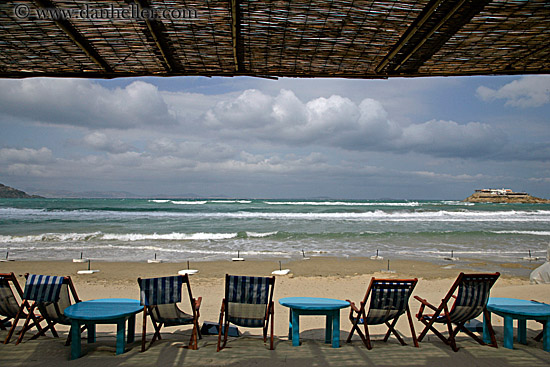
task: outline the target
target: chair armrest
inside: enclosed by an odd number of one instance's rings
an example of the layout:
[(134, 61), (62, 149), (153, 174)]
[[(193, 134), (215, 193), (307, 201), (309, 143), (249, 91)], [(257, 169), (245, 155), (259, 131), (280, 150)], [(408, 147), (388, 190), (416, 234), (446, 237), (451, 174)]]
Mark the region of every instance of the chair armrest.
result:
[(194, 304), (195, 310), (199, 311), (202, 301), (202, 297), (198, 297), (197, 299), (194, 299)]
[(421, 307), (425, 306), (433, 310), (434, 311), (438, 311), (438, 309), (427, 301), (426, 299), (421, 298), (418, 296), (414, 296), (414, 298), (420, 302), (421, 302), (422, 306)]
[(345, 300), (350, 303), (350, 306), (351, 310), (357, 313), (359, 313), (359, 310), (354, 303), (355, 302), (353, 302), (349, 300)]

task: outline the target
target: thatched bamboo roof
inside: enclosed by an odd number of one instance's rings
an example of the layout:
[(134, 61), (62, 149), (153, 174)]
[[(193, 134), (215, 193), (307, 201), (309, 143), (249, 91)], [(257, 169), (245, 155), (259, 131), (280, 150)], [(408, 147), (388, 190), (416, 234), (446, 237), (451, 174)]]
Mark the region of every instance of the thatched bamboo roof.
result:
[[(4, 1), (0, 4), (0, 77), (16, 78), (42, 76), (106, 78), (130, 76), (167, 76), (198, 75), (207, 76), (316, 77), (375, 78), (400, 77), (550, 73), (550, 2), (546, 0), (424, 0), (383, 1), (324, 0), (278, 0), (273, 1), (217, 0), (190, 1), (180, 0), (116, 0), (100, 1), (62, 0)], [(121, 10), (150, 8), (157, 12), (168, 11), (163, 19), (123, 18)], [(45, 8), (72, 11), (71, 16), (63, 19), (41, 19)], [(100, 9), (119, 10), (118, 18), (113, 14), (103, 13), (103, 19), (98, 19)]]

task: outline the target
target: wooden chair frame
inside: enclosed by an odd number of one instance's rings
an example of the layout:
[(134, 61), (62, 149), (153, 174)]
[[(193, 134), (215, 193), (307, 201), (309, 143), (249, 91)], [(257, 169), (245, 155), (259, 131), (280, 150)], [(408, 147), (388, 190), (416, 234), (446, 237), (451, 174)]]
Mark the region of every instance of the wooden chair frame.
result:
[[(199, 328), (200, 308), (202, 301), (202, 297), (198, 297), (197, 299), (193, 298), (188, 274), (177, 275), (182, 278), (182, 285), (186, 284), (192, 312), (193, 318), (192, 322), (193, 326), (192, 334), (187, 348), (194, 350), (198, 350), (198, 339), (202, 339), (202, 335)], [(144, 305), (143, 318), (141, 352), (146, 351), (146, 338), (147, 316), (150, 317), (154, 330), (154, 334), (150, 342), (148, 348), (157, 340), (161, 340), (162, 339), (160, 331), (163, 326), (165, 326), (163, 322), (156, 321), (162, 316), (159, 313), (157, 305)], [(141, 284), (141, 278), (138, 278), (138, 283)], [(178, 325), (169, 325), (173, 327)]]
[[(14, 297), (18, 311), (14, 317), (6, 317), (0, 321), (0, 330), (8, 330), (4, 324), (9, 320), (13, 319), (12, 326), (9, 328), (15, 328), (17, 324), (16, 318), (18, 313), (22, 312), (21, 316), (27, 318), (30, 307), (25, 307), (21, 312), (21, 302), (18, 302), (14, 295), (17, 294), (20, 300), (23, 300), (23, 291), (14, 273), (12, 272), (10, 273), (0, 273), (0, 279), (6, 282), (10, 288)], [(34, 314), (31, 316), (32, 322), (27, 326), (27, 330), (31, 328), (36, 326), (40, 330), (42, 330), (40, 323), (44, 319), (39, 315)], [(8, 335), (4, 341), (4, 344), (8, 344), (12, 334), (8, 331)], [(15, 288), (16, 293), (14, 293), (12, 288)], [(9, 285), (11, 283), (13, 287)], [(23, 333), (23, 330), (19, 331)]]
[[(455, 308), (457, 298), (454, 294), (465, 278), (484, 278), (491, 282), (489, 289), (492, 287), (500, 275), (500, 273), (468, 274), (461, 272), (442, 301), (439, 307), (435, 307), (426, 300), (417, 296), (413, 297), (418, 300), (421, 304), (418, 314), (416, 315), (417, 319), (425, 325), (425, 327), (418, 337), (418, 341), (422, 341), (428, 331), (432, 331), (437, 336), (446, 344), (450, 346), (456, 353), (459, 349), (456, 344), (456, 336), (459, 331), (463, 331), (469, 336), (482, 345), (487, 345), (484, 341), (464, 326), (468, 320), (457, 323), (453, 322), (451, 318), (451, 314)], [(488, 325), (487, 325), (491, 340), (490, 346), (497, 348), (497, 344), (494, 331), (492, 327), (491, 320), (485, 304), (482, 312)], [(446, 337), (433, 326), (435, 322), (443, 312), (445, 320), (443, 323), (447, 325), (449, 336)], [(426, 306), (435, 312), (433, 315), (423, 315)], [(452, 299), (450, 298), (455, 298), (455, 302), (449, 312), (448, 302)], [(452, 324), (456, 325), (454, 330)]]
[[(410, 283), (409, 298), (412, 293), (419, 279), (378, 279), (373, 277), (368, 287), (364, 298), (360, 303), (359, 309), (352, 301), (348, 300), (351, 308), (349, 318), (352, 323), (352, 328), (345, 342), (350, 343), (354, 333), (356, 331), (361, 338), (365, 346), (370, 350), (372, 347), (370, 336), (368, 329), (366, 306), (369, 298), (372, 297), (371, 290), (379, 283)], [(402, 345), (407, 345), (395, 329), (395, 326), (399, 318), (403, 315), (401, 314), (394, 318), (391, 324), (387, 321), (383, 323), (389, 328), (382, 341), (386, 342), (392, 332)], [(410, 311), (408, 300), (405, 308), (408, 319), (412, 337), (415, 347), (419, 347), (414, 328), (412, 317)], [(364, 334), (359, 327), (363, 319)]]
[[(15, 344), (17, 345), (22, 341), (24, 334), (34, 326), (38, 329), (37, 333), (30, 338), (32, 340), (44, 335), (46, 331), (50, 330), (53, 336), (57, 338), (59, 336), (55, 328), (56, 322), (47, 317), (41, 313), (41, 317), (36, 317), (35, 311), (39, 311), (41, 305), (37, 302), (23, 299), (23, 292), (21, 291), (22, 302), (18, 313), (8, 334), (4, 343), (8, 344), (15, 330), (18, 321), (24, 316), (26, 316), (24, 325)], [(82, 302), (81, 301), (78, 296), (74, 285), (70, 276), (65, 276), (62, 283), (68, 285), (69, 300), (72, 295), (74, 303)], [(59, 309), (57, 302), (55, 302), (54, 306), (58, 314), (62, 314), (62, 310)], [(71, 333), (69, 332), (65, 345), (70, 345), (71, 339)], [(45, 320), (47, 324), (44, 328), (39, 323)], [(25, 273), (25, 278), (28, 278), (29, 273)], [(81, 332), (85, 330), (85, 326), (83, 326)], [(29, 323), (32, 319), (33, 323)]]
[[(217, 352), (225, 348), (228, 340), (229, 324), (230, 324), (228, 312), (228, 304), (227, 300), (229, 299), (229, 279), (230, 275), (226, 274), (225, 287), (225, 296), (222, 301), (219, 320), (218, 340), (217, 347)], [(263, 340), (265, 344), (267, 341), (267, 334), (269, 325), (271, 330), (270, 335), (270, 350), (274, 350), (274, 308), (273, 297), (275, 281), (275, 277), (268, 277), (269, 287), (269, 296), (262, 327), (263, 331)], [(222, 334), (222, 330), (224, 331), (223, 344), (221, 344)]]

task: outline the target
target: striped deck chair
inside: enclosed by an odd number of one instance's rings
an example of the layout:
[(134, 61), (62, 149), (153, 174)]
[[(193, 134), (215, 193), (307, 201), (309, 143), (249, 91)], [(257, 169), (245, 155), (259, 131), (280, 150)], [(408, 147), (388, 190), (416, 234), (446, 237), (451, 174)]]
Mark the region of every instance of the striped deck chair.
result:
[[(24, 335), (32, 326), (29, 322), (33, 319), (35, 310), (40, 311), (41, 317), (38, 323), (34, 319), (38, 332), (31, 339), (44, 335), (46, 331), (50, 330), (54, 337), (59, 337), (55, 327), (56, 324), (71, 325), (70, 319), (64, 315), (64, 309), (71, 305), (71, 294), (74, 302), (80, 302), (73, 283), (70, 277), (25, 274), (26, 279), (25, 288), (22, 298), (22, 304), (6, 339), (5, 343), (8, 343), (15, 329), (16, 324), (25, 314), (25, 310), (29, 310), (26, 314), (25, 323), (16, 343), (19, 344), (22, 340)], [(45, 327), (41, 327), (39, 323), (45, 320), (47, 324)], [(70, 331), (66, 341), (66, 345), (70, 345)]]
[[(346, 342), (350, 343), (354, 333), (356, 330), (368, 350), (372, 349), (368, 326), (373, 325), (385, 324), (388, 328), (383, 341), (387, 341), (392, 332), (402, 345), (407, 345), (395, 329), (395, 326), (400, 316), (406, 312), (408, 318), (412, 336), (415, 347), (418, 347), (416, 336), (409, 307), (409, 299), (418, 281), (417, 279), (380, 279), (372, 278), (364, 298), (361, 302), (359, 309), (352, 301), (346, 300), (350, 303), (351, 309), (349, 318), (353, 325)], [(370, 296), (370, 301), (368, 312), (365, 310)], [(364, 327), (364, 335), (359, 326), (361, 323)]]
[[(222, 301), (219, 322), (218, 340), (217, 351), (223, 349), (226, 345), (228, 337), (229, 324), (232, 323), (239, 326), (256, 328), (263, 327), (263, 336), (264, 344), (267, 340), (267, 329), (271, 320), (270, 349), (273, 350), (273, 335), (274, 313), (273, 294), (275, 281), (275, 277), (263, 277), (235, 276), (226, 274), (225, 287), (225, 297)], [(224, 336), (223, 345), (221, 345), (222, 329)]]
[[(10, 324), (10, 320), (15, 320), (19, 311), (21, 306), (13, 290), (14, 287), (19, 299), (23, 299), (23, 291), (14, 273), (0, 273), (0, 317), (4, 317), (0, 321), (0, 330), (6, 330), (14, 324)], [(39, 322), (43, 319), (41, 317), (33, 314), (32, 318), (32, 323), (28, 325), (27, 329), (36, 326), (41, 329)], [(24, 309), (22, 312), (22, 316), (26, 318), (28, 314), (28, 309)], [(3, 344), (6, 344), (10, 340), (6, 339)]]
[(7, 330), (5, 326), (12, 326), (8, 323), (17, 316), (20, 306), (20, 305), (14, 294), (12, 287), (12, 284), (18, 294), (19, 298), (22, 298), (23, 292), (14, 273), (0, 273), (0, 318), (0, 329), (3, 330)]
[[(455, 352), (459, 350), (456, 344), (455, 337), (460, 330), (464, 332), (482, 345), (486, 345), (484, 341), (464, 326), (466, 322), (477, 317), (483, 313), (488, 324), (488, 328), (491, 339), (491, 346), (497, 347), (494, 331), (486, 307), (489, 298), (490, 290), (500, 275), (498, 272), (487, 274), (468, 274), (460, 273), (458, 277), (445, 297), (438, 308), (418, 296), (413, 297), (422, 303), (416, 318), (426, 326), (417, 339), (421, 342), (429, 330), (433, 332), (446, 344), (450, 346)], [(446, 324), (449, 335), (447, 338), (434, 327), (434, 323)], [(430, 315), (423, 315), (426, 306), (435, 312)], [(450, 309), (448, 304), (453, 297), (455, 301)], [(456, 325), (453, 331), (452, 323)]]
[[(140, 289), (140, 297), (141, 303), (144, 307), (143, 319), (142, 342), (141, 352), (145, 351), (147, 316), (149, 316), (155, 329), (154, 335), (149, 345), (150, 347), (157, 339), (161, 339), (160, 329), (164, 326), (193, 325), (192, 333), (188, 348), (197, 350), (198, 346), (198, 339), (202, 337), (199, 327), (200, 308), (202, 300), (202, 296), (197, 299), (193, 298), (188, 275), (181, 275), (166, 277), (142, 279), (138, 277), (138, 282)], [(187, 284), (188, 296), (190, 301), (191, 313), (186, 313), (179, 308), (177, 304), (182, 301), (182, 288), (183, 284)]]

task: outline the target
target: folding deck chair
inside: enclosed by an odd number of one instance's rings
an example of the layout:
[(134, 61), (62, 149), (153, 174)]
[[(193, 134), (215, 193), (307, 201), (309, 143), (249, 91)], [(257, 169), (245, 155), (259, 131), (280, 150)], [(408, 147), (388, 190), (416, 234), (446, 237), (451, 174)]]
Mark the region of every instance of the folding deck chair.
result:
[[(199, 327), (200, 308), (202, 300), (202, 296), (197, 299), (193, 298), (189, 280), (189, 275), (181, 275), (166, 277), (142, 279), (138, 277), (138, 283), (140, 287), (140, 297), (141, 303), (144, 307), (143, 319), (142, 342), (141, 352), (145, 351), (147, 316), (149, 316), (155, 329), (154, 335), (149, 345), (150, 347), (157, 339), (161, 339), (160, 331), (163, 326), (167, 327), (181, 325), (194, 325), (188, 347), (190, 349), (198, 349), (198, 339), (202, 337)], [(190, 314), (186, 313), (179, 308), (177, 303), (182, 301), (182, 288), (183, 284), (187, 284), (188, 295), (190, 302), (191, 310)]]
[[(15, 295), (13, 289), (14, 287), (19, 299), (23, 299), (23, 291), (14, 273), (0, 273), (0, 317), (5, 317), (0, 320), (0, 330), (6, 330), (14, 324), (10, 324), (10, 320), (15, 320), (19, 311), (21, 306)], [(31, 318), (33, 322), (26, 327), (29, 328), (36, 326), (41, 329), (39, 323), (42, 319), (40, 316), (34, 315)], [(22, 311), (23, 312), (22, 316), (27, 317), (28, 313), (28, 309)], [(10, 340), (6, 339), (3, 344), (6, 344)]]
[[(415, 347), (419, 347), (416, 337), (408, 302), (411, 295), (418, 281), (417, 279), (380, 279), (372, 278), (363, 300), (358, 308), (354, 303), (349, 300), (351, 308), (349, 318), (353, 325), (346, 342), (350, 343), (354, 333), (356, 330), (368, 350), (372, 349), (368, 326), (373, 325), (384, 324), (389, 328), (383, 340), (387, 341), (392, 332), (402, 345), (407, 345), (395, 329), (395, 326), (400, 316), (406, 312), (408, 318), (412, 336)], [(364, 327), (364, 335), (359, 326), (361, 323)], [(367, 313), (366, 308), (370, 296), (370, 303)], [(389, 322), (393, 320), (391, 324)]]
[[(421, 304), (417, 317), (419, 321), (423, 323), (425, 327), (418, 337), (418, 342), (422, 340), (430, 329), (433, 332), (446, 344), (450, 346), (455, 352), (459, 349), (456, 345), (455, 337), (460, 330), (464, 332), (482, 345), (486, 345), (484, 341), (464, 326), (466, 322), (477, 317), (483, 313), (486, 321), (491, 339), (490, 346), (497, 347), (495, 335), (486, 306), (489, 298), (490, 290), (499, 277), (500, 273), (478, 274), (465, 274), (461, 272), (458, 277), (441, 303), (439, 307), (436, 307), (424, 299), (417, 296), (413, 297), (418, 300)], [(445, 338), (442, 333), (435, 329), (434, 323), (446, 324), (448, 329), (449, 336)], [(424, 315), (423, 313), (426, 306), (435, 312), (431, 315)], [(449, 302), (451, 298), (455, 299), (453, 304), (449, 311)], [(456, 325), (453, 331), (452, 323)], [(453, 294), (457, 292), (456, 296)]]
[[(73, 283), (70, 277), (25, 274), (26, 279), (25, 288), (22, 298), (22, 302), (5, 342), (8, 343), (14, 333), (17, 322), (26, 315), (24, 326), (18, 337), (16, 344), (21, 342), (25, 333), (34, 325), (29, 323), (32, 320), (38, 331), (31, 339), (44, 335), (46, 331), (50, 330), (54, 337), (59, 337), (55, 328), (55, 324), (71, 325), (70, 319), (64, 315), (64, 309), (71, 305), (71, 294), (75, 303), (80, 302)], [(37, 319), (34, 313), (37, 309), (40, 313), (42, 318)], [(46, 320), (47, 326), (41, 327), (40, 322)], [(69, 332), (66, 345), (70, 345), (70, 332)]]
[[(271, 321), (270, 345), (270, 349), (273, 350), (273, 342), (274, 308), (273, 297), (275, 277), (261, 277), (235, 276), (226, 274), (225, 287), (225, 297), (222, 301), (219, 322), (217, 352), (225, 347), (228, 339), (229, 324), (232, 323), (239, 326), (263, 328), (263, 336), (264, 344), (267, 340), (267, 333), (269, 324)], [(222, 331), (224, 335), (223, 345), (221, 345)]]
[(0, 317), (4, 317), (0, 321), (0, 330), (7, 330), (5, 326), (12, 326), (8, 323), (17, 316), (20, 306), (20, 305), (14, 294), (11, 284), (12, 284), (18, 294), (19, 298), (22, 298), (23, 292), (14, 273), (0, 273)]

